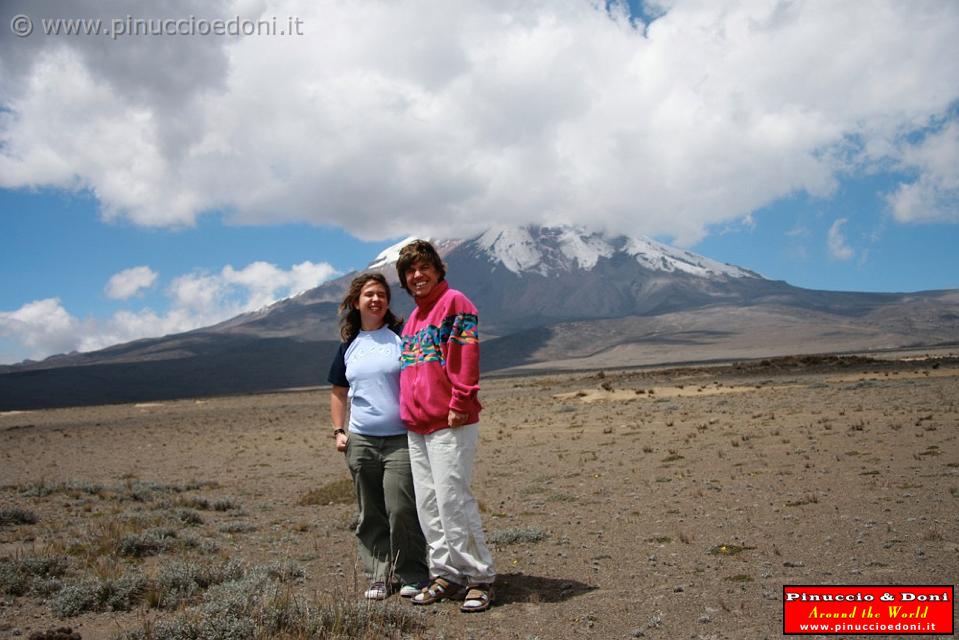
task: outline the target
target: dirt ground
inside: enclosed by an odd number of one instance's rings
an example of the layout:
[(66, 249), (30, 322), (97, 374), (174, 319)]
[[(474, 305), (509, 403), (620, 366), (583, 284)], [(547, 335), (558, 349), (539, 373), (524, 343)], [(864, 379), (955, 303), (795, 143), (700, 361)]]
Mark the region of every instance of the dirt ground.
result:
[[(959, 358), (945, 357), (879, 360), (804, 356), (732, 365), (484, 379), (481, 395), (484, 409), (474, 488), (482, 506), (488, 535), (533, 532), (543, 539), (493, 545), (498, 574), (497, 605), (484, 614), (464, 615), (450, 602), (420, 612), (420, 638), (652, 638), (753, 639), (781, 637), (783, 584), (955, 584), (959, 565)], [(30, 496), (34, 483), (117, 486), (135, 481), (196, 486), (187, 495), (233, 500), (238, 509), (205, 512), (190, 534), (215, 544), (219, 555), (258, 563), (289, 559), (305, 567), (299, 590), (308, 594), (336, 593), (352, 599), (362, 588), (351, 531), (352, 504), (299, 505), (305, 493), (349, 475), (329, 436), (327, 390), (278, 394), (0, 414), (0, 507), (31, 510), (38, 522), (0, 526), (0, 557), (22, 557), (149, 504), (122, 502), (77, 490)], [(161, 615), (141, 605), (127, 613), (88, 613), (60, 621), (41, 596), (0, 595), (0, 638), (26, 637), (34, 631), (69, 625), (86, 640), (111, 637)], [(163, 554), (135, 562), (149, 574)], [(227, 533), (229, 522), (245, 525)]]

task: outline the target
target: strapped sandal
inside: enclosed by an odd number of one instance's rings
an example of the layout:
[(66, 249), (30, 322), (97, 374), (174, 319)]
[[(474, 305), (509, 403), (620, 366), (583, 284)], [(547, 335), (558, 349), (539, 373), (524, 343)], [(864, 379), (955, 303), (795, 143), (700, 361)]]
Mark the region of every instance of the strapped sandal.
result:
[(463, 587), (456, 583), (451, 582), (442, 578), (434, 578), (431, 584), (412, 597), (411, 600), (414, 605), (427, 605), (435, 603), (445, 599), (455, 598), (459, 594), (463, 593)]
[(471, 585), (460, 608), (460, 612), (481, 612), (489, 609), (493, 601), (494, 597), (493, 586), (490, 584), (476, 584)]
[(364, 598), (368, 600), (384, 600), (389, 596), (390, 592), (388, 586), (385, 582), (379, 581), (371, 584), (368, 590), (364, 591)]
[(399, 591), (400, 596), (404, 598), (410, 598), (420, 593), (425, 587), (429, 586), (430, 583), (427, 579), (419, 582), (403, 584)]

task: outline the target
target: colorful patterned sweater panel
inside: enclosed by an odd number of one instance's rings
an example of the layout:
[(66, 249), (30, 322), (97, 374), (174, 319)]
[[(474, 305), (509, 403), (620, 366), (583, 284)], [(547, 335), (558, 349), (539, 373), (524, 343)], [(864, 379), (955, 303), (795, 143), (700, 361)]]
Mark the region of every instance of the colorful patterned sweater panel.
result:
[(474, 313), (459, 313), (454, 316), (445, 317), (440, 326), (430, 325), (424, 327), (415, 334), (404, 337), (401, 364), (402, 368), (426, 362), (438, 362), (441, 366), (446, 367), (444, 348), (451, 342), (461, 345), (478, 345), (479, 341), (478, 332), (478, 316)]

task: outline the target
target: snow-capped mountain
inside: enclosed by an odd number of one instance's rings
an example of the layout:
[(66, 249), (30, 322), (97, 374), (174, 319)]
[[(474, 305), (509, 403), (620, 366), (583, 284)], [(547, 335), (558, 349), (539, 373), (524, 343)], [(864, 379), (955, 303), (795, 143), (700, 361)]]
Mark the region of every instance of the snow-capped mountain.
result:
[(581, 227), (565, 226), (546, 227), (524, 226), (492, 228), (473, 238), (456, 243), (445, 255), (451, 284), (467, 293), (481, 309), (487, 330), (499, 335), (557, 322), (649, 314), (725, 301), (744, 301), (754, 292), (766, 289), (772, 283), (753, 272), (663, 244), (642, 236), (611, 235)]
[[(480, 307), (487, 332), (497, 335), (563, 320), (577, 320), (653, 313), (685, 306), (746, 299), (751, 291), (765, 290), (771, 282), (754, 272), (660, 243), (644, 236), (611, 235), (579, 226), (498, 226), (467, 239), (430, 239), (448, 265), (451, 285), (466, 292)], [(354, 274), (349, 274), (270, 308), (267, 316), (282, 313), (284, 307), (338, 303)], [(382, 271), (391, 282), (396, 282), (395, 263), (402, 247), (414, 238), (406, 238), (382, 251), (365, 269)], [(393, 307), (406, 314), (413, 305), (404, 292), (394, 294)], [(239, 330), (252, 327), (242, 316), (223, 325)], [(312, 324), (320, 318), (314, 314)]]
[(599, 232), (592, 232), (582, 227), (563, 226), (557, 227), (493, 227), (471, 241), (491, 258), (513, 273), (531, 272), (546, 276), (578, 269), (589, 271), (594, 268), (602, 257), (608, 259), (617, 254), (633, 257), (640, 266), (654, 271), (681, 272), (702, 277), (724, 276), (735, 277), (760, 277), (756, 273), (666, 245), (646, 237), (609, 236)]

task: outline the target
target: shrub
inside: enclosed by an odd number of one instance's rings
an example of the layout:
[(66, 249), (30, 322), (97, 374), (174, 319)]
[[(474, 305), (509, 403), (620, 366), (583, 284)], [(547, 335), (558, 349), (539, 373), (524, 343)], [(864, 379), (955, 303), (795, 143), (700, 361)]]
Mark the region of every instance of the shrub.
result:
[(222, 525), (219, 529), (220, 532), (232, 534), (241, 533), (247, 533), (255, 531), (256, 527), (250, 523), (242, 522), (235, 522)]
[(212, 505), (213, 510), (220, 512), (234, 510), (238, 510), (242, 507), (237, 501), (231, 498), (221, 498), (214, 501)]
[(163, 566), (158, 572), (148, 599), (151, 607), (173, 609), (212, 586), (228, 581), (238, 581), (245, 573), (242, 563), (232, 560), (218, 565), (176, 562)]
[[(73, 535), (66, 535), (51, 541), (50, 546), (59, 552), (80, 559), (87, 564), (93, 564), (105, 557), (115, 557), (122, 541), (132, 535), (139, 534), (149, 523), (141, 516), (128, 517), (126, 513), (114, 518), (97, 519), (88, 523), (80, 533)], [(155, 523), (160, 519), (154, 519), (150, 522)]]
[(105, 489), (102, 485), (83, 480), (68, 480), (70, 481), (55, 483), (49, 483), (42, 481), (27, 484), (20, 487), (20, 494), (27, 497), (45, 497), (57, 493), (65, 493), (76, 497), (82, 494), (93, 495), (103, 495)]
[(504, 545), (520, 543), (529, 543), (541, 541), (547, 537), (546, 531), (538, 527), (526, 527), (524, 528), (510, 528), (493, 532), (488, 536), (488, 541), (493, 544), (500, 544)]
[(83, 494), (140, 502), (152, 501), (157, 494), (179, 494), (204, 488), (215, 488), (219, 486), (217, 482), (191, 482), (183, 485), (152, 482), (127, 478), (123, 483), (109, 487), (96, 483), (84, 480), (70, 480), (65, 482), (51, 483), (40, 481), (18, 486), (19, 494), (29, 497), (44, 497), (57, 493), (62, 493), (78, 497)]
[(61, 556), (29, 556), (20, 559), (0, 558), (0, 592), (8, 595), (19, 596), (31, 594), (38, 595), (48, 595), (59, 590), (62, 586), (58, 579), (64, 575), (68, 567), (68, 559)]
[(45, 631), (34, 631), (29, 635), (27, 640), (82, 640), (81, 635), (68, 627), (61, 627)]
[(34, 524), (38, 522), (38, 517), (34, 512), (24, 509), (14, 507), (12, 508), (4, 508), (0, 509), (0, 526), (26, 524)]
[(51, 609), (58, 618), (64, 618), (73, 617), (89, 611), (95, 610), (97, 605), (99, 582), (90, 580), (64, 587), (51, 602)]
[(191, 509), (178, 509), (175, 513), (176, 519), (185, 524), (192, 526), (203, 524), (203, 519), (197, 512)]
[(209, 487), (218, 487), (218, 482), (191, 482), (184, 485), (161, 483), (137, 480), (128, 480), (122, 488), (118, 488), (116, 492), (124, 498), (140, 502), (150, 501), (154, 499), (154, 494), (177, 494)]
[(203, 597), (203, 605), (171, 618), (119, 635), (118, 640), (248, 640), (279, 637), (345, 639), (369, 640), (410, 634), (422, 627), (421, 616), (410, 608), (394, 604), (357, 602), (352, 600), (317, 603), (294, 594), (253, 571), (242, 580), (224, 583), (209, 590)]
[(116, 550), (119, 555), (137, 558), (155, 555), (167, 550), (172, 546), (177, 535), (175, 530), (168, 528), (158, 528), (151, 529), (139, 534), (128, 534), (120, 540)]
[(129, 611), (141, 600), (146, 592), (148, 584), (147, 580), (140, 572), (126, 573), (118, 580), (88, 580), (64, 587), (51, 602), (51, 611), (59, 618), (73, 617), (86, 612), (119, 611)]
[(191, 497), (180, 498), (179, 502), (182, 506), (199, 510), (210, 510), (210, 502), (208, 499), (200, 497)]
[(251, 573), (254, 575), (263, 575), (269, 579), (278, 581), (282, 583), (292, 580), (305, 577), (305, 572), (303, 568), (291, 560), (281, 560), (265, 565), (261, 565), (254, 568)]

